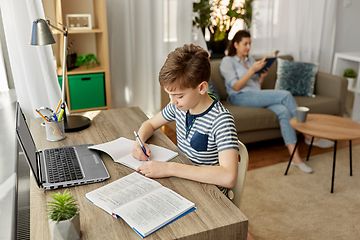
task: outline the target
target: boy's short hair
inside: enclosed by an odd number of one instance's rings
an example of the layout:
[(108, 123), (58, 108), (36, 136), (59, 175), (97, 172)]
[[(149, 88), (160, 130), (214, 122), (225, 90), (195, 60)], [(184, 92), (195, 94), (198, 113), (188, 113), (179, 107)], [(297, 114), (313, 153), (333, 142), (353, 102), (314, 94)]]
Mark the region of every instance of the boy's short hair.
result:
[(203, 81), (209, 82), (211, 75), (211, 67), (208, 52), (199, 46), (191, 44), (186, 44), (183, 46), (177, 48), (168, 55), (166, 60), (164, 64), (159, 73), (159, 82), (161, 86), (170, 90), (170, 91), (179, 88), (190, 88), (194, 89)]

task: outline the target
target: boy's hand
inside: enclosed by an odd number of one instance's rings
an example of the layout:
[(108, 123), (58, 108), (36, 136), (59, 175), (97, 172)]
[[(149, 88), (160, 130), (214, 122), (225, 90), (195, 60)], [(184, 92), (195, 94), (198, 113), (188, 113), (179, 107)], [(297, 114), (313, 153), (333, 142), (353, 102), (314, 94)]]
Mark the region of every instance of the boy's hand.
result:
[(132, 156), (136, 159), (141, 161), (145, 161), (149, 160), (150, 155), (151, 157), (151, 152), (144, 143), (145, 150), (146, 148), (146, 153), (149, 157), (146, 156), (143, 151), (139, 144), (136, 142), (133, 147), (132, 152)]
[(144, 176), (151, 178), (159, 178), (170, 177), (169, 169), (169, 165), (170, 166), (168, 162), (150, 161), (148, 161), (140, 166), (139, 168), (138, 166), (137, 172), (141, 172)]

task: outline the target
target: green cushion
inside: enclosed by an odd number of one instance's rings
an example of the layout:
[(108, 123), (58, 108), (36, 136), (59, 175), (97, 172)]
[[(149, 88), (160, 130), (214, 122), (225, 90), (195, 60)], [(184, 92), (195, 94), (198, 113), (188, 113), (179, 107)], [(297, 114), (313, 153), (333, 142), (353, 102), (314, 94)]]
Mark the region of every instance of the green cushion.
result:
[(313, 96), (315, 80), (316, 73), (319, 65), (311, 63), (297, 62), (290, 61), (278, 58), (277, 79), (275, 85), (275, 89), (280, 90), (287, 90), (295, 96), (306, 96), (310, 97)]

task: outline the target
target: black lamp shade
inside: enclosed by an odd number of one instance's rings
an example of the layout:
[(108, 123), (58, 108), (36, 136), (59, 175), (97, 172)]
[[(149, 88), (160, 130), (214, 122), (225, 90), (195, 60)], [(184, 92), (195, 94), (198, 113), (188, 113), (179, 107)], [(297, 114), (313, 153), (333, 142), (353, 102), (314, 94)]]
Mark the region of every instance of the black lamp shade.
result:
[(50, 28), (45, 19), (37, 19), (33, 21), (33, 25), (32, 29), (31, 40), (30, 44), (33, 45), (45, 45), (54, 44), (55, 42), (55, 40), (52, 33)]

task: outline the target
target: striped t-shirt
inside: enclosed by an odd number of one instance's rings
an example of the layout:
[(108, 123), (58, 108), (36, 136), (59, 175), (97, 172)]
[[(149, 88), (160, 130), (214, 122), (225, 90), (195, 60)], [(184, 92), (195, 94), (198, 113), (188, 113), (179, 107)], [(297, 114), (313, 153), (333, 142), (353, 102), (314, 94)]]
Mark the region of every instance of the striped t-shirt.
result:
[(237, 134), (233, 117), (229, 111), (217, 100), (214, 101), (211, 106), (203, 113), (196, 115), (189, 114), (189, 111), (181, 111), (173, 105), (169, 103), (162, 111), (162, 116), (168, 121), (176, 121), (177, 143), (179, 149), (196, 165), (215, 165), (219, 163), (218, 154), (220, 152), (227, 149), (238, 149), (238, 142)]

